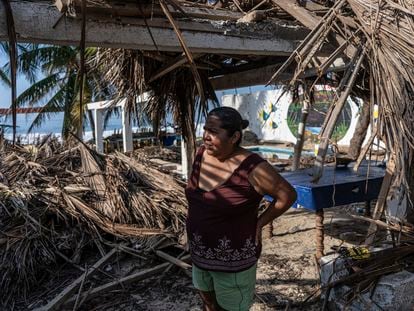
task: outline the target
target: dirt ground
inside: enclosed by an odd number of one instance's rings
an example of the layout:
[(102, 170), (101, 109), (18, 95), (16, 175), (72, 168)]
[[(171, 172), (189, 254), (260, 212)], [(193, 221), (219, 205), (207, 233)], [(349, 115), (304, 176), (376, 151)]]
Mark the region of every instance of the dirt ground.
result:
[[(304, 300), (317, 289), (318, 277), (314, 256), (315, 252), (315, 214), (302, 209), (292, 209), (274, 222), (273, 238), (263, 240), (263, 251), (258, 267), (255, 302), (250, 311), (286, 310), (289, 303), (289, 310), (320, 310), (321, 302), (317, 299), (312, 304), (300, 305)], [(179, 270), (172, 270), (161, 279), (158, 277), (135, 283), (134, 285), (84, 303), (80, 310), (121, 310), (182, 311), (201, 311), (201, 301), (191, 283), (191, 279)], [(358, 245), (359, 241), (343, 241), (340, 237), (350, 237), (362, 241), (368, 226), (362, 222), (357, 222), (348, 216), (356, 212), (356, 208), (363, 205), (349, 205), (325, 210), (325, 253), (332, 252), (331, 247), (342, 245)]]

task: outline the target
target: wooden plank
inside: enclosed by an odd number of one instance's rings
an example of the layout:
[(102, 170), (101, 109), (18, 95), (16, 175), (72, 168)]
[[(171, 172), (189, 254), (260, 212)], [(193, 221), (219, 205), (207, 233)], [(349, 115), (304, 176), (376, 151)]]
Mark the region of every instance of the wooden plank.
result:
[(39, 311), (56, 310), (60, 310), (62, 305), (64, 304), (69, 297), (73, 295), (73, 294), (83, 281), (84, 279), (93, 275), (97, 272), (99, 268), (103, 265), (115, 255), (118, 249), (113, 249), (103, 257), (97, 262), (89, 269), (68, 286), (61, 292), (52, 300), (45, 306), (35, 309), (35, 310)]
[[(18, 42), (26, 42), (62, 45), (77, 45), (80, 39), (81, 21), (77, 19), (64, 17), (54, 28), (52, 27), (62, 15), (56, 8), (45, 2), (20, 1), (14, 0), (11, 4), (14, 15)], [(222, 33), (188, 30), (182, 31), (183, 37), (189, 48), (194, 53), (207, 53), (237, 55), (287, 55), (294, 51), (297, 41), (275, 37), (271, 39), (258, 33), (256, 38), (248, 37), (232, 34), (228, 34), (229, 29), (223, 26), (215, 26), (219, 29), (222, 27)], [(102, 21), (88, 18), (86, 34), (86, 46), (117, 48), (124, 48), (153, 51), (156, 49), (145, 25), (123, 24), (116, 20), (108, 21)], [(181, 52), (181, 47), (172, 29), (158, 28), (150, 28), (160, 51)], [(7, 41), (7, 26), (5, 22), (5, 9), (0, 5), (0, 40)], [(292, 31), (286, 28), (286, 32)]]
[[(44, 108), (42, 107), (41, 107), (34, 107), (30, 108), (17, 108), (16, 111), (17, 114), (37, 113), (41, 112)], [(12, 113), (12, 109), (10, 108), (0, 108), (0, 115), (7, 115)]]
[(258, 9), (264, 4), (268, 2), (268, 0), (263, 0), (247, 12), (248, 13), (252, 12)]
[[(384, 212), (387, 201), (388, 194), (393, 180), (395, 168), (395, 161), (393, 155), (387, 164), (387, 168), (386, 171), (377, 201), (372, 217), (373, 220), (379, 220)], [(375, 234), (377, 230), (377, 225), (375, 222), (371, 222), (367, 232), (367, 236), (365, 241), (365, 245), (371, 245), (375, 238)]]
[[(224, 75), (216, 77), (210, 78), (212, 85), (215, 90), (220, 90), (231, 89), (250, 86), (259, 85), (266, 83), (277, 69), (279, 65), (271, 65), (265, 67)], [(284, 79), (289, 77), (286, 73), (282, 74), (281, 79)]]
[[(271, 65), (260, 68), (238, 72), (210, 78), (210, 81), (215, 90), (220, 90), (231, 89), (250, 86), (266, 84), (272, 77), (275, 72), (280, 65)], [(286, 71), (278, 75), (277, 81), (283, 81), (290, 80), (293, 75), (293, 71), (288, 68)], [(318, 75), (318, 71), (317, 68), (313, 68), (306, 71), (300, 75), (300, 78), (310, 77)], [(341, 66), (330, 67), (326, 72), (340, 72), (346, 70), (346, 65)]]
[(311, 29), (315, 28), (318, 24), (320, 20), (320, 18), (313, 13), (303, 7), (298, 5), (296, 1), (288, 0), (272, 0), (273, 3), (281, 8), (289, 14), (296, 19), (302, 24), (310, 29)]
[[(192, 267), (191, 265), (187, 263), (182, 260), (176, 258), (160, 250), (156, 250), (155, 253), (160, 257), (177, 266), (183, 269), (191, 269)], [(190, 255), (187, 255), (187, 259), (188, 257)]]
[[(133, 274), (111, 282), (105, 284), (95, 288), (87, 292), (80, 295), (80, 300), (86, 297), (91, 298), (96, 297), (106, 292), (119, 288), (120, 286), (146, 279), (165, 270), (171, 263), (167, 262), (156, 266), (152, 268), (146, 269)], [(67, 301), (67, 304), (75, 303), (77, 297), (73, 297)]]
[[(119, 17), (123, 16), (136, 17), (142, 17), (141, 11), (145, 17), (152, 18), (158, 16), (165, 16), (159, 4), (156, 2), (149, 4), (141, 3), (141, 10), (138, 4), (138, 1), (134, 2), (126, 2), (106, 0), (104, 5), (100, 6), (94, 5), (88, 5), (88, 14), (99, 14)], [(186, 6), (180, 6), (184, 14), (174, 9), (171, 5), (167, 6), (174, 17), (185, 16), (202, 19), (219, 20), (225, 21), (230, 20), (235, 21), (244, 16), (244, 14), (228, 10), (221, 10), (217, 9)], [(60, 12), (66, 12), (68, 7), (67, 0), (56, 0), (55, 5)], [(75, 14), (80, 16), (82, 0), (75, 0), (74, 3)]]

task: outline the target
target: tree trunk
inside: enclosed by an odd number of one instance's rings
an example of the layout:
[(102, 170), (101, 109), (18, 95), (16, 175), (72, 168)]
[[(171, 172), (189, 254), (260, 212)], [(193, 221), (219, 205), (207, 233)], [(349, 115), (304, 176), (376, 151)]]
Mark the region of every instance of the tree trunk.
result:
[(370, 104), (366, 99), (362, 106), (361, 112), (352, 138), (350, 142), (350, 145), (347, 156), (355, 161), (359, 155), (364, 141), (366, 136), (368, 127), (370, 123), (370, 119), (371, 113)]
[(303, 105), (301, 113), (301, 120), (298, 127), (297, 140), (297, 141), (294, 148), (294, 157), (293, 161), (292, 170), (294, 171), (298, 169), (300, 165), (300, 160), (304, 142), (306, 122), (308, 117), (309, 112), (310, 104), (308, 100), (303, 101)]

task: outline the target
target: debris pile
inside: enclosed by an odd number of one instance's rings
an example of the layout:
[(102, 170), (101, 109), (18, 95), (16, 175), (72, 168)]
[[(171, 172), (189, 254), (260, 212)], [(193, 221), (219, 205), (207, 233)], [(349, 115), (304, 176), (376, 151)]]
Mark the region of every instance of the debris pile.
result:
[(347, 306), (352, 308), (360, 308), (362, 305), (364, 309), (378, 308), (382, 310), (399, 309), (407, 308), (414, 303), (413, 299), (410, 295), (414, 286), (414, 246), (411, 242), (396, 247), (373, 251), (363, 247), (356, 247), (348, 248), (342, 247), (338, 249), (339, 257), (337, 254), (324, 257), (322, 264), (322, 288), (325, 289), (323, 311), (330, 305), (334, 308), (343, 309)]
[(56, 141), (47, 139), (39, 145), (31, 147), (5, 146), (0, 151), (0, 257), (1, 264), (0, 271), (2, 276), (0, 281), (1, 303), (6, 304), (17, 297), (24, 297), (42, 274), (63, 258), (78, 262), (83, 250), (91, 244), (102, 250), (102, 245), (107, 241), (123, 238), (139, 238), (156, 235), (179, 237), (183, 233), (186, 210), (186, 204), (182, 185), (178, 184), (171, 176), (164, 174), (151, 167), (149, 163), (139, 162), (120, 153), (108, 156), (98, 154), (82, 144), (67, 148)]

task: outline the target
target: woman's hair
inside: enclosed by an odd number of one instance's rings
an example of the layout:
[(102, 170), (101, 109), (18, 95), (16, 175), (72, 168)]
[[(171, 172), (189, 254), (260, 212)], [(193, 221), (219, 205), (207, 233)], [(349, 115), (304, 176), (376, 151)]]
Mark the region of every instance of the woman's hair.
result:
[(241, 132), (240, 133), (240, 139), (236, 143), (237, 147), (239, 145), (242, 139), (242, 130), (248, 127), (250, 121), (246, 120), (243, 120), (240, 114), (236, 109), (229, 107), (219, 107), (214, 109), (209, 112), (207, 117), (214, 117), (218, 118), (221, 122), (221, 128), (225, 129), (230, 137), (237, 131)]

